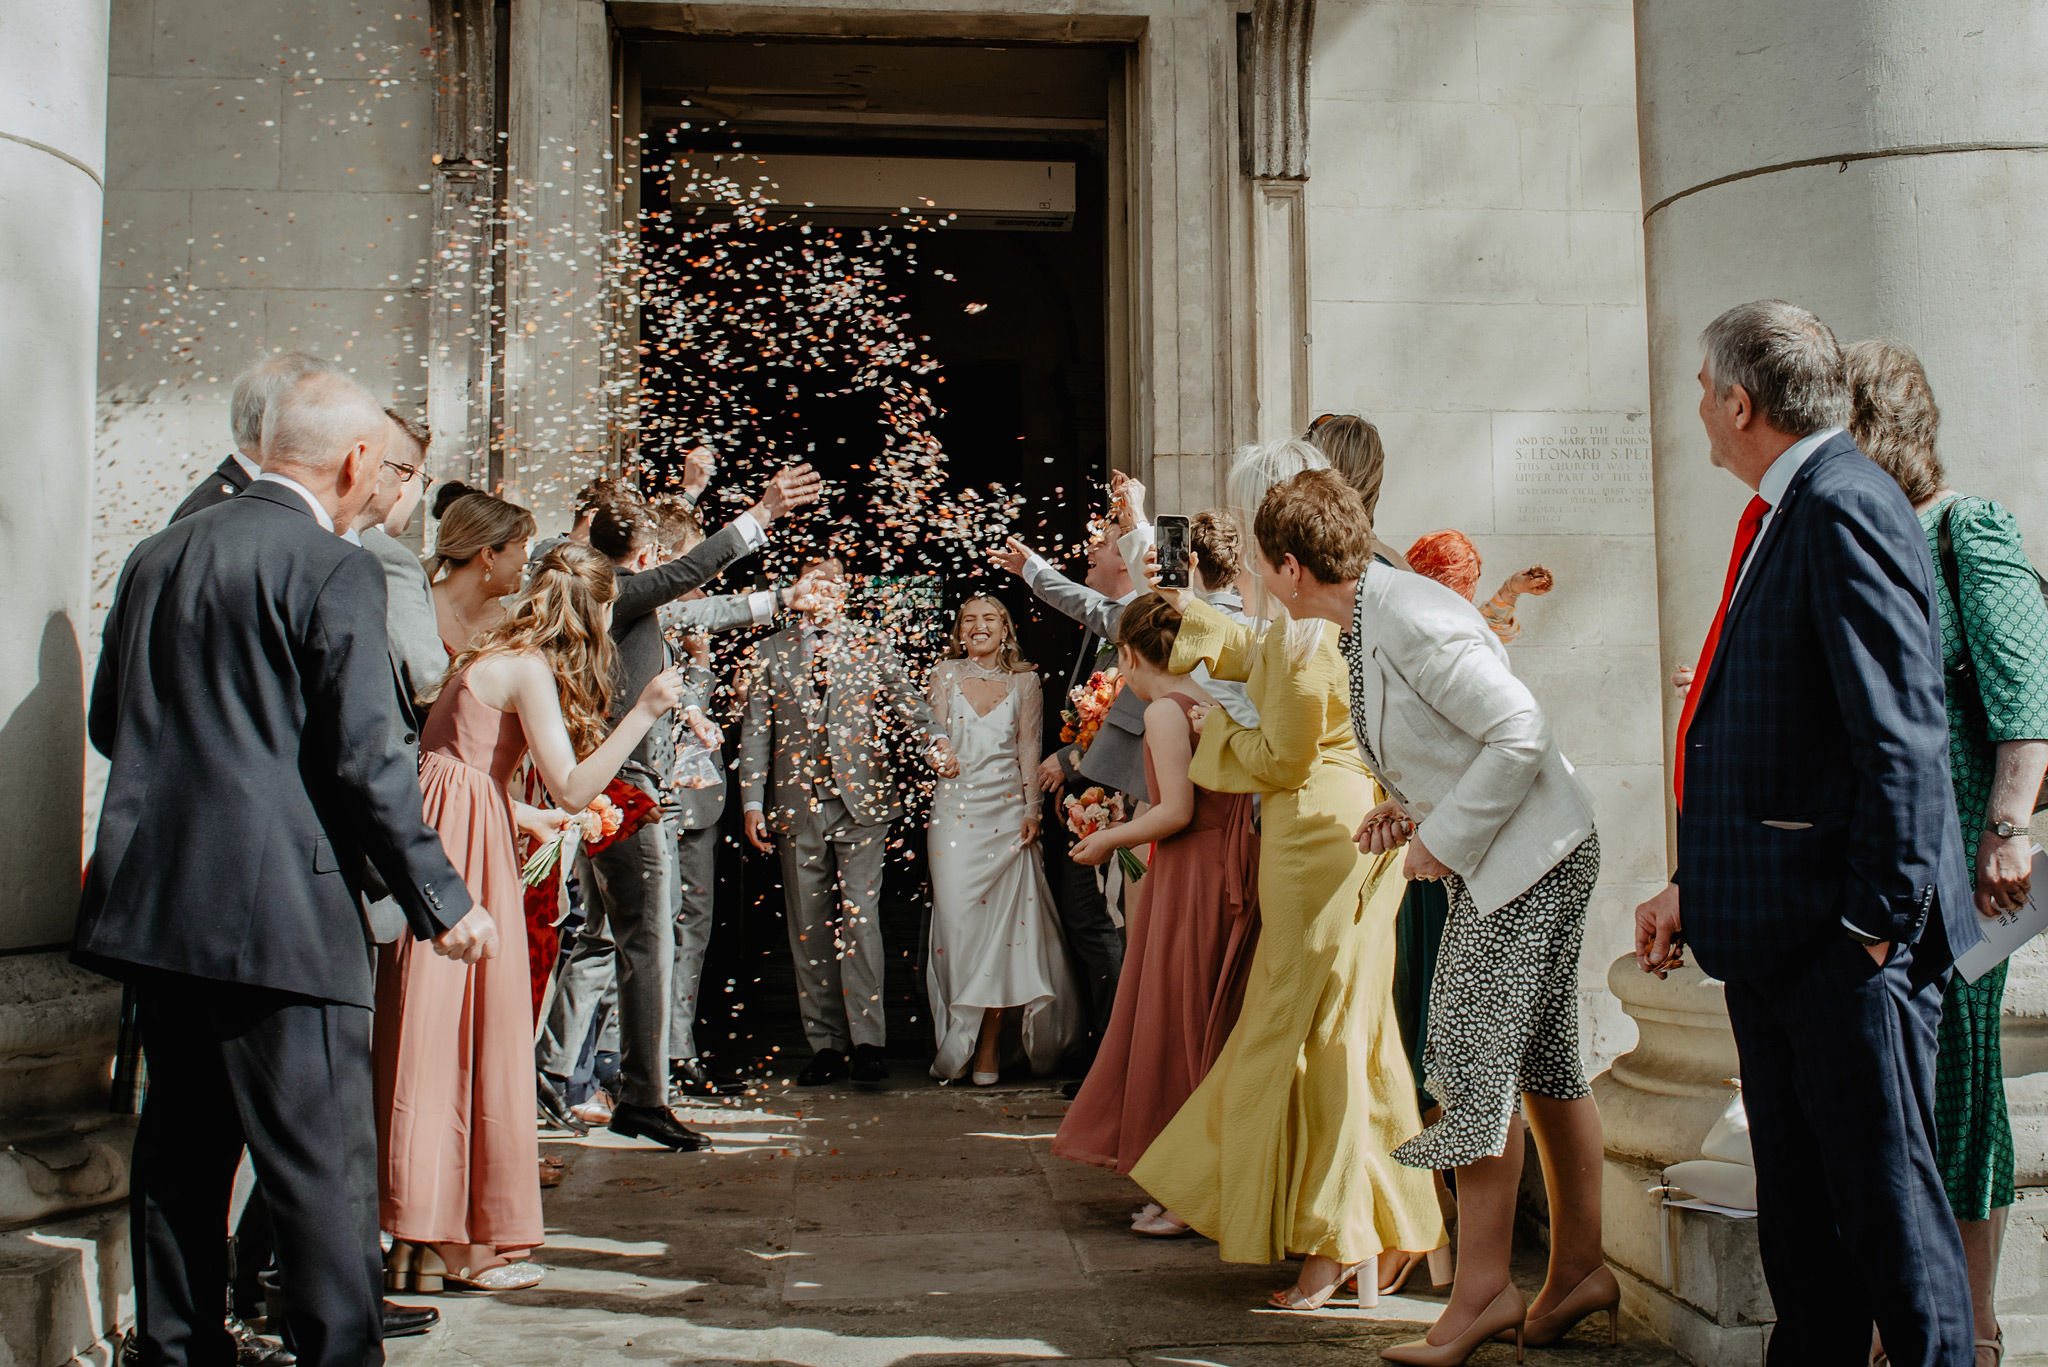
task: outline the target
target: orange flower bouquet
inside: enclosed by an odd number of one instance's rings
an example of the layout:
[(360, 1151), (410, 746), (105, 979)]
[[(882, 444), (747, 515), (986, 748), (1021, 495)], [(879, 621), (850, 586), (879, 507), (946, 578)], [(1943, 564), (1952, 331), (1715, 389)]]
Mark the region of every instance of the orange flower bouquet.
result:
[[(1064, 798), (1063, 807), (1066, 827), (1078, 841), (1125, 820), (1124, 796), (1096, 786)], [(1118, 861), (1127, 881), (1136, 882), (1144, 876), (1147, 867), (1132, 849), (1124, 846), (1116, 851)]]
[(1124, 685), (1124, 680), (1114, 667), (1095, 672), (1086, 683), (1076, 686), (1070, 693), (1069, 706), (1062, 711), (1062, 743), (1077, 744), (1085, 751), (1092, 742)]
[(573, 857), (573, 848), (578, 842), (597, 849), (607, 837), (616, 836), (624, 827), (626, 815), (608, 795), (600, 794), (584, 811), (568, 821), (558, 837), (541, 845), (526, 862), (522, 870), (523, 880), (528, 887), (537, 887), (545, 883), (565, 858)]

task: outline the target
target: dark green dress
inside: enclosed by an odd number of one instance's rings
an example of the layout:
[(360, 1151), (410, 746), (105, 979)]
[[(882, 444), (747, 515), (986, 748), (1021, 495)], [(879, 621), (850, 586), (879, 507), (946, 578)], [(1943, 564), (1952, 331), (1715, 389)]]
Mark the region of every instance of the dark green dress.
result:
[[(2048, 738), (2048, 614), (2013, 517), (1998, 504), (1969, 496), (1937, 502), (1920, 515), (1935, 562), (1945, 668), (1959, 664), (1966, 645), (1938, 562), (1937, 533), (1943, 509), (1952, 506), (1951, 533), (1958, 563), (1963, 615), (1983, 708), (1952, 690), (1948, 702), (1952, 772), (1966, 855), (1974, 882), (1976, 852), (1984, 829), (1999, 741)], [(2002, 964), (1973, 984), (1953, 977), (1945, 998), (1937, 1056), (1936, 1143), (1950, 1204), (1958, 1220), (1982, 1220), (2014, 1199), (2014, 1147), (2003, 1085), (2000, 1019), (2007, 968)]]

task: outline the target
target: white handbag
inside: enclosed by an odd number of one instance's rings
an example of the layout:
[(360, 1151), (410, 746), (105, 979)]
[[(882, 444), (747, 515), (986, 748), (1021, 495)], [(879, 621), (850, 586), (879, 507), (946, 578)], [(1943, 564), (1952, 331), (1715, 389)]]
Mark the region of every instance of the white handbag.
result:
[(1702, 1156), (1707, 1159), (1753, 1167), (1753, 1157), (1749, 1135), (1749, 1129), (1743, 1097), (1738, 1091), (1719, 1118), (1710, 1129), (1701, 1147)]

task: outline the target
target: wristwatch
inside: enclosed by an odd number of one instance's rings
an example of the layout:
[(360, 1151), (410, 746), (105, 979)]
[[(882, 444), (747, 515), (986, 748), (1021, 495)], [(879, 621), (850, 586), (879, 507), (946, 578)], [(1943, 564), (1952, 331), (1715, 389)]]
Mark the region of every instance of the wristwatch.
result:
[(1987, 830), (2002, 839), (2008, 839), (2027, 834), (2030, 828), (2024, 824), (2017, 824), (2002, 820), (1988, 824)]

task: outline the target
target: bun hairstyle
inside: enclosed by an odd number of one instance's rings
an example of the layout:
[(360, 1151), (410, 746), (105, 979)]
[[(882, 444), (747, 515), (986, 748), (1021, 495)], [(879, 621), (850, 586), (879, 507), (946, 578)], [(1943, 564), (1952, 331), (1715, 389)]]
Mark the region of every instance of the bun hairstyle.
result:
[(484, 632), (475, 645), (452, 663), (445, 677), (451, 679), (475, 661), (490, 656), (535, 652), (544, 657), (555, 677), (563, 719), (579, 759), (590, 755), (609, 734), (610, 685), (615, 659), (614, 645), (600, 610), (617, 598), (617, 581), (610, 563), (596, 550), (568, 541), (550, 549), (535, 565), (526, 588), (513, 600), (506, 620)]
[(430, 507), (431, 514), (437, 520), (445, 517), (450, 505), (459, 498), (479, 491), (459, 480), (449, 480), (442, 483), (433, 495)]
[(1128, 648), (1135, 655), (1159, 669), (1167, 669), (1183, 615), (1154, 590), (1134, 599), (1123, 611), (1117, 627), (1117, 644)]
[(1425, 533), (1410, 547), (1406, 555), (1411, 570), (1445, 585), (1469, 600), (1473, 600), (1482, 569), (1481, 557), (1468, 538), (1454, 528)]
[(445, 569), (463, 566), (485, 549), (501, 550), (515, 540), (531, 539), (537, 532), (537, 523), (531, 511), (488, 494), (468, 490), (447, 503), (439, 513), (440, 521), (436, 534), (434, 554), (427, 560), (428, 577), (433, 580)]

